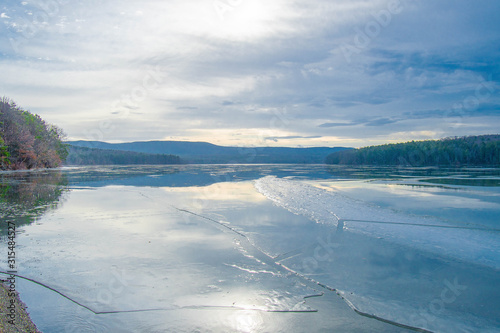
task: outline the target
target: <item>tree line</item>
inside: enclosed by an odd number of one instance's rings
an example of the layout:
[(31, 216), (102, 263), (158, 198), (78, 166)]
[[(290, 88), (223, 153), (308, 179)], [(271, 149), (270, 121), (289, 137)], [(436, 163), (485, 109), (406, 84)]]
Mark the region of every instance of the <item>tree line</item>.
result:
[(473, 136), (446, 138), (438, 140), (412, 141), (410, 142), (366, 147), (358, 149), (353, 149), (336, 152), (327, 156), (325, 163), (330, 164), (359, 165), (395, 165), (418, 166), (437, 166), (488, 165), (500, 165), (500, 135), (484, 135), (480, 136)]
[(63, 130), (54, 125), (45, 122), (41, 117), (23, 109), (16, 105), (16, 103), (5, 97), (0, 98), (0, 170), (10, 170), (40, 168), (51, 168), (60, 166), (67, 156), (68, 152), (67, 146), (63, 141), (65, 135)]
[(176, 164), (181, 164), (180, 156), (164, 154), (152, 154), (135, 152), (104, 149), (90, 148), (74, 146), (69, 146), (69, 153), (65, 164), (72, 165), (131, 165), (144, 164), (153, 165)]

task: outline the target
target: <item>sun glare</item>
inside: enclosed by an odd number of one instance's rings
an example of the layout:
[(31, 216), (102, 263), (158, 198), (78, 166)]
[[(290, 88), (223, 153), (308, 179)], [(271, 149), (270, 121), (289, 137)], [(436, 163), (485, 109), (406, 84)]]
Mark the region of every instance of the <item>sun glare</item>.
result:
[(265, 36), (273, 32), (273, 24), (278, 20), (278, 14), (282, 12), (277, 4), (262, 1), (226, 0), (216, 0), (213, 4), (215, 14), (213, 23), (214, 31), (217, 35), (227, 38), (236, 39), (257, 38)]
[(263, 320), (260, 312), (256, 311), (241, 311), (233, 317), (234, 321), (234, 325), (236, 330), (236, 332), (247, 333), (261, 332), (262, 328)]

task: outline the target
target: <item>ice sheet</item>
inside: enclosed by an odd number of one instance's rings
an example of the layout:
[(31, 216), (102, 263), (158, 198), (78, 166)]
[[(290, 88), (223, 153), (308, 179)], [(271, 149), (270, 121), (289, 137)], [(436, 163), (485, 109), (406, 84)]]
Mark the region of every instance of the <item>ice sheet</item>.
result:
[(339, 222), (343, 224), (344, 229), (361, 233), (425, 251), (485, 265), (500, 270), (500, 230), (490, 229), (469, 224), (453, 224), (435, 217), (416, 216), (385, 208), (377, 207), (365, 202), (353, 199), (339, 193), (322, 189), (297, 181), (267, 176), (256, 181), (255, 185), (258, 191), (280, 206), (293, 213), (303, 215), (318, 223), (337, 226)]
[[(317, 188), (325, 178), (335, 187), (339, 179), (322, 166), (281, 166), (185, 166), (172, 171), (170, 167), (140, 168), (82, 168), (53, 177), (44, 182), (20, 179), (19, 194), (31, 193), (36, 203), (53, 208), (39, 210), (36, 219), (19, 220), (18, 248), (19, 273), (46, 284), (101, 313), (97, 315), (36, 284), (18, 278), (19, 290), (35, 321), (47, 332), (163, 332), (234, 332), (404, 332), (403, 328), (358, 315), (347, 304), (359, 311), (397, 322), (441, 332), (477, 332), (500, 327), (498, 316), (500, 294), (498, 286), (499, 272), (491, 263), (491, 258), (476, 265), (472, 259), (461, 254), (446, 254), (440, 249), (428, 250), (429, 239), (423, 239), (421, 246), (410, 241), (424, 227), (413, 224), (445, 223), (438, 218), (428, 218), (423, 222), (416, 216), (384, 209)], [(383, 215), (385, 219), (404, 216), (406, 225), (394, 225), (338, 220), (334, 214), (343, 219), (342, 213), (356, 212), (356, 217)], [(281, 204), (276, 205), (256, 190), (253, 181), (268, 174), (291, 177), (301, 181), (263, 179), (256, 184), (268, 182), (268, 194), (289, 205), (288, 210)], [(33, 192), (33, 184), (60, 183), (66, 194), (58, 196), (59, 186), (48, 192), (44, 186)], [(361, 187), (340, 181), (348, 186), (372, 190), (372, 181)], [(479, 227), (474, 224), (446, 223), (451, 226)], [(342, 204), (339, 210), (327, 204), (335, 201)], [(0, 261), (2, 268), (6, 264), (4, 256)], [(427, 188), (420, 188), (420, 192), (428, 194)], [(45, 193), (47, 201), (39, 201)], [(374, 177), (371, 171), (363, 176)], [(481, 225), (494, 227), (495, 223)]]
[[(182, 196), (179, 190), (167, 190), (156, 188), (132, 188), (112, 185), (95, 190), (83, 188), (73, 189), (62, 206), (39, 219), (36, 224), (27, 225), (17, 237), (17, 249), (22, 258), (19, 262), (18, 274), (51, 287), (53, 291), (18, 277), (18, 289), (28, 305), (33, 319), (44, 332), (193, 332), (197, 331), (210, 332), (301, 332), (309, 328), (351, 326), (346, 331), (381, 329), (389, 325), (359, 317), (340, 300), (333, 299), (321, 307), (321, 313), (310, 303), (322, 295), (322, 288), (292, 273), (252, 246), (247, 237), (222, 216), (218, 219), (206, 217), (203, 210), (194, 212), (179, 205), (203, 193), (201, 188), (191, 188)], [(226, 203), (235, 186), (221, 186), (219, 193), (211, 202), (211, 208)], [(260, 196), (249, 182), (238, 190), (248, 189), (248, 193), (240, 198), (246, 202), (250, 195)], [(79, 306), (71, 302), (68, 297), (86, 307)], [(7, 264), (0, 259), (3, 268)], [(316, 323), (307, 324), (308, 319)]]
[[(307, 217), (311, 222), (311, 228), (315, 225), (331, 226), (312, 243), (303, 244), (295, 250), (279, 256), (275, 259), (285, 266), (313, 280), (329, 289), (335, 289), (355, 311), (402, 324), (438, 332), (455, 332), (498, 331), (498, 287), (500, 260), (498, 232), (489, 230), (477, 230), (475, 225), (452, 224), (435, 217), (421, 217), (371, 205), (336, 192), (315, 187), (302, 181), (266, 177), (255, 181), (256, 188), (277, 205), (295, 214)], [(307, 236), (307, 228), (302, 233)]]

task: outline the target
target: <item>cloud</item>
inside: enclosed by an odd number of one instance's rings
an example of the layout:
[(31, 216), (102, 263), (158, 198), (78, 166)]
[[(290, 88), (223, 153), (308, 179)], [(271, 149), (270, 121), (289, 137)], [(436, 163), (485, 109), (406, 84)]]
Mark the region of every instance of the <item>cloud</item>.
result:
[(268, 141), (266, 140), (277, 142), (280, 140), (285, 140), (304, 139), (315, 139), (322, 138), (322, 136), (283, 136), (279, 137), (266, 137), (265, 140)]
[(327, 128), (338, 127), (349, 126), (353, 126), (358, 124), (360, 123), (352, 122), (350, 123), (324, 123), (319, 125), (318, 127)]
[[(271, 144), (322, 145), (353, 144), (389, 140), (407, 133), (408, 139), (425, 132), (440, 136), (479, 134), (490, 131), (499, 120), (500, 59), (500, 28), (497, 22), (500, 2), (485, 0), (478, 5), (466, 0), (431, 2), (401, 0), (400, 11), (391, 14), (388, 24), (377, 23), (376, 14), (389, 9), (387, 0), (365, 1), (293, 0), (228, 2), (229, 6), (222, 12), (210, 1), (130, 1), (90, 0), (70, 2), (56, 1), (57, 6), (48, 11), (37, 3), (7, 3), (2, 9), (0, 24), (0, 70), (2, 74), (1, 93), (12, 98), (20, 105), (65, 128), (71, 138), (85, 139), (88, 133), (100, 133), (101, 140), (118, 141), (157, 139), (171, 136), (188, 140), (218, 140), (219, 144), (249, 145), (265, 139)], [(348, 60), (342, 48), (347, 45), (357, 48)], [(34, 16), (44, 18), (43, 22), (33, 21)], [(109, 122), (114, 130), (103, 130)], [(366, 27), (379, 27), (371, 33)]]
[(387, 118), (380, 118), (375, 120), (367, 122), (366, 125), (367, 126), (383, 126), (397, 122), (399, 120)]
[(317, 126), (321, 128), (346, 127), (357, 126), (359, 125), (375, 127), (379, 126), (383, 126), (395, 123), (404, 119), (400, 117), (394, 117), (390, 118), (378, 118), (360, 119), (347, 123), (324, 123)]

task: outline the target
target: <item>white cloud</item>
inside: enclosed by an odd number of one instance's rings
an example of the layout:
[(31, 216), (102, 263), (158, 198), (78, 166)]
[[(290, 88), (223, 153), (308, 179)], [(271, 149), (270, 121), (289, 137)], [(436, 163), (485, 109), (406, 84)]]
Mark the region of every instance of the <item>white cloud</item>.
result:
[[(0, 70), (3, 76), (2, 93), (14, 99), (19, 104), (64, 127), (72, 138), (81, 138), (84, 132), (95, 131), (106, 121), (114, 123), (120, 130), (107, 131), (103, 137), (107, 140), (135, 140), (173, 137), (252, 145), (262, 130), (270, 127), (277, 110), (287, 110), (290, 119), (274, 133), (267, 133), (271, 137), (299, 137), (279, 140), (277, 144), (298, 145), (335, 145), (340, 142), (357, 143), (390, 140), (396, 137), (421, 138), (427, 136), (475, 134), (492, 130), (491, 124), (499, 121), (492, 111), (484, 115), (469, 113), (475, 119), (454, 127), (441, 115), (468, 96), (473, 96), (481, 79), (500, 72), (496, 60), (499, 55), (495, 47), (500, 36), (500, 31), (494, 12), (500, 6), (494, 1), (485, 1), (484, 6), (475, 6), (464, 0), (427, 3), (401, 0), (401, 13), (391, 16), (390, 23), (371, 38), (368, 46), (359, 49), (348, 63), (340, 46), (354, 43), (360, 32), (375, 21), (373, 14), (388, 10), (390, 1), (331, 1), (327, 0), (227, 1), (127, 1), (93, 0), (60, 7), (28, 38), (24, 38), (26, 22), (34, 22), (28, 12), (37, 13), (42, 9), (27, 3), (8, 11), (12, 28), (5, 26), (5, 37), (21, 42), (18, 52), (8, 48), (8, 41), (0, 49)], [(134, 94), (140, 97), (132, 101), (134, 112), (120, 112), (115, 106)], [(481, 105), (500, 105), (500, 101), (496, 93), (481, 101)], [(158, 82), (147, 77), (156, 68), (160, 68)], [(345, 123), (351, 126), (317, 127), (324, 123)], [(409, 115), (419, 111), (420, 118)]]

